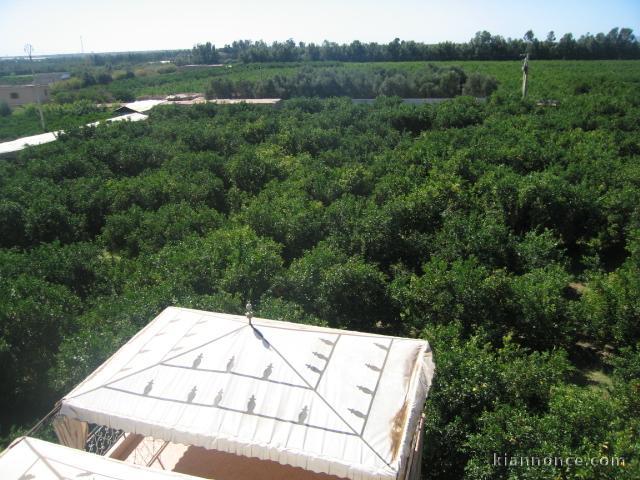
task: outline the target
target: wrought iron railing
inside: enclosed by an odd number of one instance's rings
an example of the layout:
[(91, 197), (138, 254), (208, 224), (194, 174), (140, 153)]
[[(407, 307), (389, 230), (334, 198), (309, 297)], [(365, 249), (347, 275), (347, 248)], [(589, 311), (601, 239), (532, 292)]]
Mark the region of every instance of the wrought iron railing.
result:
[(124, 430), (115, 429), (100, 425), (96, 425), (90, 424), (91, 429), (85, 445), (85, 451), (97, 454), (102, 456), (106, 454), (124, 434)]

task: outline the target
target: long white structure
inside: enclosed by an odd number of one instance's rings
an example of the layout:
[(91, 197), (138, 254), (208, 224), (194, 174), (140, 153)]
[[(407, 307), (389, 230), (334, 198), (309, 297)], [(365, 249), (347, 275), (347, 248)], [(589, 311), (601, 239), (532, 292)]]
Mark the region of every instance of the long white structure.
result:
[(246, 317), (170, 307), (166, 309), (62, 400), (60, 413), (73, 425), (75, 421), (93, 423), (167, 441), (267, 460), (352, 480), (376, 480), (405, 478), (411, 467), (417, 429), (434, 371), (430, 347), (426, 341), (368, 334), (255, 318), (251, 326)]
[(0, 143), (0, 154), (19, 151), (29, 146), (34, 146), (52, 142), (55, 141), (60, 133), (60, 131), (55, 131), (21, 138), (6, 142)]
[[(0, 143), (0, 155), (3, 154), (16, 152), (24, 149), (30, 146), (35, 146), (56, 141), (59, 135), (64, 133), (64, 131), (60, 130), (21, 138), (11, 141)], [(107, 123), (123, 121), (138, 121), (147, 119), (148, 115), (134, 112), (126, 115), (115, 117), (105, 120)], [(96, 126), (104, 122), (98, 121), (87, 124), (86, 126)]]

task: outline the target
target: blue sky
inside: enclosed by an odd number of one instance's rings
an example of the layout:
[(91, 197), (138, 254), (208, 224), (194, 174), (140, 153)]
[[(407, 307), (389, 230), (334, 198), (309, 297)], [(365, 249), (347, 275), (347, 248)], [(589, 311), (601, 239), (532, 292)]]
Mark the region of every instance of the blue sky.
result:
[(609, 31), (614, 26), (631, 27), (640, 37), (640, 0), (539, 0), (535, 1), (475, 0), (397, 0), (391, 1), (365, 0), (183, 0), (177, 1), (155, 0), (0, 0), (0, 56), (22, 54), (25, 42), (33, 44), (36, 55), (80, 52), (80, 37), (83, 37), (85, 52), (92, 52), (189, 48), (194, 44), (211, 41), (219, 47), (236, 39), (246, 39), (271, 41), (292, 38), (297, 41), (320, 42), (325, 39), (342, 43), (354, 40), (387, 42), (396, 37), (430, 43), (447, 40), (466, 41), (477, 31), (485, 30), (508, 37), (521, 37), (530, 27), (540, 39), (553, 29), (558, 38), (568, 31), (578, 36), (587, 32)]

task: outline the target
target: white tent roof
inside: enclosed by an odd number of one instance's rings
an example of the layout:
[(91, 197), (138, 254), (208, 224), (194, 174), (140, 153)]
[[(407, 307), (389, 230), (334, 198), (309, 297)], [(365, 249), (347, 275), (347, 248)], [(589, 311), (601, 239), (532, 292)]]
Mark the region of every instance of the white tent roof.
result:
[(164, 311), (62, 400), (61, 413), (73, 418), (179, 443), (198, 446), (287, 464), (355, 480), (396, 478), (405, 467), (414, 430), (420, 417), (433, 374), (431, 352), (427, 341), (375, 335), (254, 318), (255, 331), (245, 317), (171, 307)]
[(158, 470), (153, 470), (137, 466), (33, 438), (23, 437), (15, 441), (10, 447), (0, 454), (0, 479), (5, 480), (56, 480), (65, 479), (122, 480), (202, 480), (192, 476)]

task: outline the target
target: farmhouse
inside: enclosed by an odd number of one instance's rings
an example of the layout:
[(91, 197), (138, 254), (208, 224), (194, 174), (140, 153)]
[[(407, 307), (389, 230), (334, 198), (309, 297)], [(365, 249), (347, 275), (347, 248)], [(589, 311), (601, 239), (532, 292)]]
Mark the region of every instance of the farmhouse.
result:
[(50, 101), (49, 92), (50, 89), (48, 84), (30, 84), (28, 85), (0, 85), (0, 102), (6, 102), (11, 108), (27, 104), (39, 102), (44, 103)]
[[(97, 457), (87, 466), (87, 455), (69, 449), (90, 450), (125, 463), (205, 478), (236, 480), (289, 478), (316, 480), (419, 479), (422, 435), (422, 411), (435, 368), (427, 341), (370, 334), (254, 318), (248, 305), (247, 317), (170, 307), (157, 317), (59, 402), (52, 422), (60, 442), (70, 449), (36, 443), (34, 448), (47, 449), (72, 463), (73, 454), (89, 473), (105, 467), (106, 458)], [(28, 459), (10, 480), (28, 474)], [(22, 444), (34, 442), (27, 438), (14, 443), (14, 450)]]
[(36, 74), (32, 84), (20, 85), (0, 85), (0, 101), (4, 101), (11, 107), (40, 102), (45, 103), (50, 100), (50, 91), (49, 86), (60, 81), (70, 78), (69, 72), (53, 72), (51, 73), (44, 73)]

